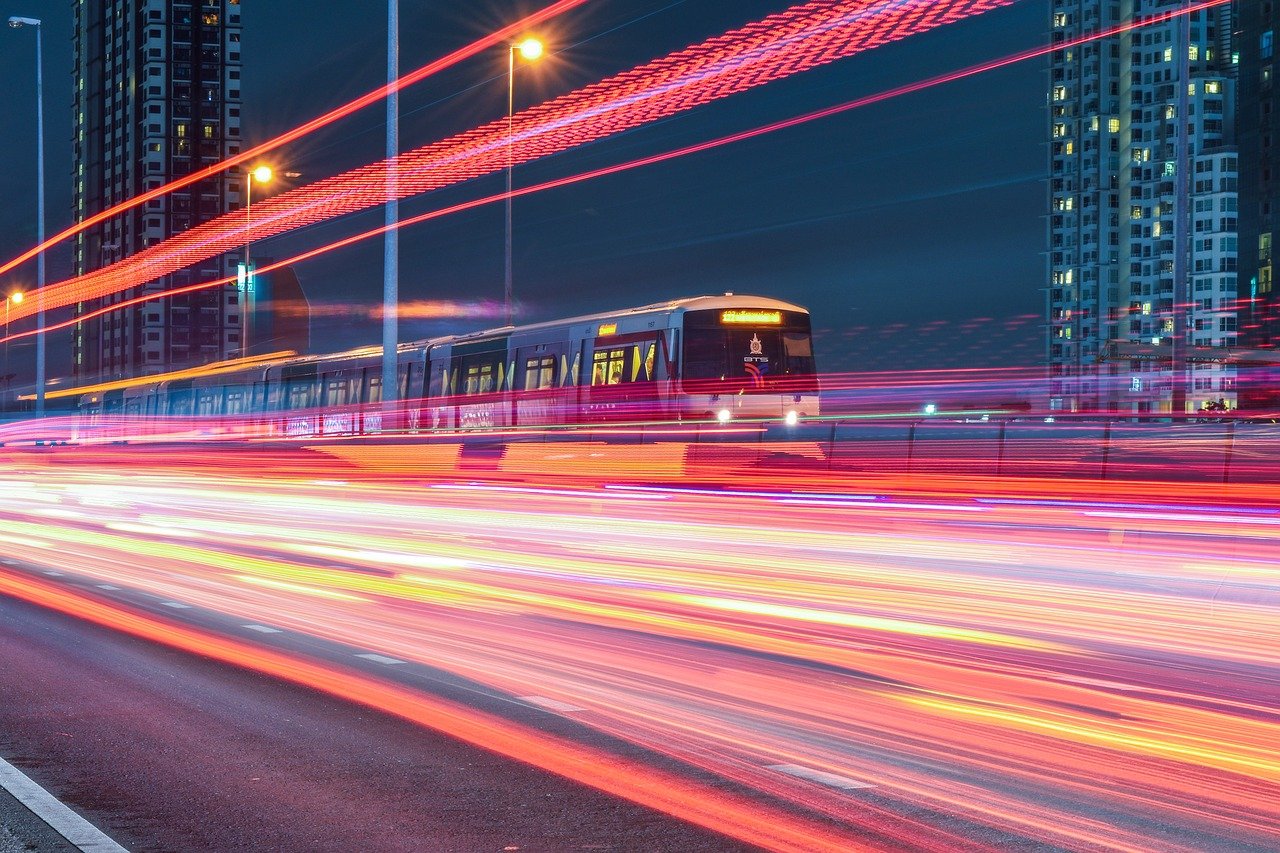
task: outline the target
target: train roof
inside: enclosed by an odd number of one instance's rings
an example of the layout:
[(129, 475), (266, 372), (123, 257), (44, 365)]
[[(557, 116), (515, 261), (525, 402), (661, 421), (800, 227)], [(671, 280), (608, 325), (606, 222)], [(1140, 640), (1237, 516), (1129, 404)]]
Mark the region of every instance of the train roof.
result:
[(642, 306), (517, 326), (507, 326), (450, 336), (416, 341), (415, 345), (435, 345), (516, 334), (568, 325), (591, 324), (625, 317), (656, 313), (669, 313), (680, 310), (712, 310), (749, 307), (809, 313), (804, 307), (773, 298), (728, 293), (720, 295), (711, 295), (681, 298)]
[[(527, 332), (569, 325), (597, 323), (627, 317), (656, 313), (666, 314), (682, 310), (712, 310), (736, 308), (756, 308), (809, 313), (804, 307), (773, 298), (742, 294), (726, 293), (719, 295), (706, 295), (669, 300), (648, 305), (517, 326), (507, 326), (448, 336), (444, 336), (400, 343), (397, 348), (399, 353), (440, 345), (479, 340), (489, 337), (506, 337)], [(381, 346), (360, 346), (344, 352), (285, 356), (280, 359), (242, 367), (231, 367), (212, 375), (221, 376), (243, 371), (263, 370), (312, 363), (377, 358), (382, 354)], [(139, 386), (128, 387), (131, 395), (140, 387), (151, 388), (160, 385), (166, 385), (172, 380), (139, 378)], [(203, 376), (198, 379), (207, 379), (211, 376)]]

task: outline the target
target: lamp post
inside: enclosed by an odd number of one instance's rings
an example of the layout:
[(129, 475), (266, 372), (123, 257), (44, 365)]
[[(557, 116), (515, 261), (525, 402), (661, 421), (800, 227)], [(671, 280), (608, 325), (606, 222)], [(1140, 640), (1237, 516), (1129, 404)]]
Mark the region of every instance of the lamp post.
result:
[(508, 91), (506, 187), (505, 214), (504, 296), (505, 318), (506, 325), (514, 325), (513, 302), (512, 220), (513, 158), (513, 123), (515, 58), (517, 51), (526, 62), (534, 62), (542, 56), (544, 49), (542, 42), (535, 38), (529, 37), (517, 43), (510, 44), (508, 52)]
[[(385, 183), (384, 230), (384, 280), (382, 329), (381, 400), (383, 412), (383, 428), (390, 426), (387, 422), (397, 402), (398, 306), (398, 177), (395, 159), (398, 155), (398, 92), (389, 90), (386, 99), (387, 116), (385, 146), (387, 169)], [(387, 35), (387, 82), (389, 87), (398, 79), (399, 45), (398, 0), (388, 0)]]
[(5, 297), (5, 329), (4, 358), (3, 373), (5, 381), (5, 398), (3, 402), (3, 407), (6, 411), (9, 405), (8, 398), (8, 392), (10, 385), (9, 362), (9, 314), (11, 304), (21, 304), (25, 296), (19, 290)]
[[(44, 139), (42, 93), (42, 28), (40, 19), (15, 16), (8, 19), (10, 28), (18, 29), (28, 26), (36, 29), (36, 86), (37, 132), (37, 245), (45, 242)], [(35, 391), (35, 417), (43, 417), (45, 408), (46, 352), (44, 299), (38, 295), (37, 302), (36, 366)], [(37, 292), (45, 286), (45, 255), (42, 251), (37, 254)]]
[(243, 319), (241, 349), (242, 355), (249, 355), (255, 306), (254, 299), (254, 278), (251, 260), (252, 228), (251, 210), (252, 196), (252, 186), (255, 181), (265, 184), (270, 182), (275, 174), (269, 166), (260, 165), (248, 171), (245, 190), (246, 194), (246, 229), (243, 266), (243, 275), (239, 283), (244, 296), (241, 314)]

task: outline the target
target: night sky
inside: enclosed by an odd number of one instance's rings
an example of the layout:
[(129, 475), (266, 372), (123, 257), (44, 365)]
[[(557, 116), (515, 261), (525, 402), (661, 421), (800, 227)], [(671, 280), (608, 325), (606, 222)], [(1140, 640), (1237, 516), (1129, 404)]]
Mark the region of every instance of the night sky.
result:
[[(523, 320), (533, 321), (729, 290), (795, 300), (813, 311), (821, 369), (931, 368), (1036, 364), (1042, 355), (1045, 62), (1034, 61), (702, 154), (517, 200), (515, 207), (515, 289)], [(652, 126), (517, 169), (518, 186), (692, 144), (1036, 46), (1045, 41), (1049, 0), (1022, 0), (1012, 6), (707, 106)], [(385, 13), (380, 3), (244, 0), (244, 140), (257, 143), (379, 85), (385, 72)], [(785, 8), (785, 0), (597, 0), (545, 30), (552, 57), (517, 74), (517, 110)], [(401, 297), (406, 300), (502, 300), (503, 211), (495, 205), (401, 231)], [(0, 29), (0, 149), (0, 255), (7, 259), (34, 244), (34, 33)], [(376, 241), (297, 268), (316, 310), (312, 349), (327, 352), (379, 340), (379, 322), (370, 310), (381, 298), (381, 242)], [(505, 53), (500, 49), (402, 92), (402, 149), (419, 146), (506, 114)], [(71, 0), (0, 0), (0, 16), (25, 15), (44, 19), (49, 231), (71, 223)], [(481, 0), (465, 3), (402, 1), (401, 71), (417, 67), (536, 8), (538, 4)], [(302, 184), (382, 157), (385, 113), (379, 105), (272, 155), (278, 169), (300, 171)], [(255, 255), (282, 257), (382, 222), (381, 210), (256, 244)], [(404, 215), (501, 190), (501, 175), (404, 203)], [(402, 340), (498, 325), (501, 319), (406, 320)], [(70, 343), (66, 331), (50, 340), (51, 376), (68, 370)], [(64, 248), (49, 259), (50, 281), (70, 275), (70, 252)], [(34, 265), (1, 284), (33, 282)], [(12, 352), (19, 370), (31, 349), (23, 345)]]

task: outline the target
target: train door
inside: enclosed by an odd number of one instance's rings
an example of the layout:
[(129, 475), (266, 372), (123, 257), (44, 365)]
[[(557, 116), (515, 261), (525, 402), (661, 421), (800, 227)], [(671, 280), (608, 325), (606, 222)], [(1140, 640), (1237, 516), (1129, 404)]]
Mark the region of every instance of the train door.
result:
[(548, 425), (565, 422), (567, 416), (566, 407), (572, 404), (572, 391), (565, 391), (565, 373), (569, 366), (567, 356), (569, 347), (567, 342), (536, 344), (517, 348), (513, 363), (511, 387), (514, 399), (514, 424), (522, 426)]
[(508, 375), (510, 368), (507, 359), (507, 337), (452, 345), (451, 378), (456, 383), (455, 388), (457, 427), (462, 428), (490, 428), (508, 426), (511, 418), (509, 408), (510, 397), (503, 390), (509, 386)]
[(194, 392), (192, 388), (192, 380), (176, 380), (169, 383), (168, 391), (167, 412), (170, 417), (191, 417), (194, 412)]
[(425, 428), (436, 430), (446, 430), (455, 428), (453, 401), (452, 396), (455, 392), (451, 369), (451, 348), (449, 344), (431, 346), (429, 353), (426, 394), (427, 399), (423, 424)]
[(583, 343), (583, 376), (580, 403), (583, 419), (589, 421), (615, 420), (640, 421), (653, 419), (661, 414), (662, 404), (658, 390), (660, 335), (656, 330), (627, 335), (600, 337)]

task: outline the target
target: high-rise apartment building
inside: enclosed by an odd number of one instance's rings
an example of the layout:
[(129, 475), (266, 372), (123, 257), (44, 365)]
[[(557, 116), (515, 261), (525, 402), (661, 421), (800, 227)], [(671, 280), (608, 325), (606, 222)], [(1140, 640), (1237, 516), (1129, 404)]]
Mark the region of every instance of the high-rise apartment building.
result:
[[(1224, 346), (1236, 343), (1239, 155), (1234, 146), (1235, 68), (1231, 49), (1232, 17), (1228, 6), (1156, 23), (1054, 52), (1050, 72), (1050, 169), (1048, 332), (1051, 407), (1068, 410), (1134, 412), (1196, 411), (1212, 400), (1235, 404), (1235, 367), (1184, 359), (1189, 346)], [(1062, 44), (1185, 5), (1181, 0), (1052, 0), (1053, 39)], [(1160, 345), (1171, 357), (1151, 360), (1102, 359), (1111, 340)]]
[(1271, 0), (1252, 0), (1239, 5), (1239, 73), (1240, 81), (1239, 138), (1241, 181), (1240, 295), (1243, 307), (1241, 321), (1243, 342), (1255, 348), (1280, 348), (1280, 292), (1276, 291), (1275, 250), (1280, 233), (1280, 87), (1275, 78), (1277, 69), (1276, 36), (1280, 29), (1280, 4)]
[[(1050, 175), (1048, 319), (1052, 406), (1059, 408), (1097, 408), (1100, 393), (1095, 367), (1101, 344), (1114, 336), (1120, 323), (1116, 314), (1124, 278), (1121, 271), (1121, 160), (1123, 141), (1121, 39), (1108, 38), (1058, 50), (1052, 56), (1050, 75)], [(1095, 0), (1054, 0), (1052, 10), (1052, 39), (1059, 44), (1114, 27), (1120, 21), (1120, 3)]]
[[(76, 221), (240, 151), (241, 96), (240, 11), (238, 0), (74, 0), (74, 206)], [(80, 321), (74, 329), (74, 374), (80, 381), (150, 374), (239, 355), (242, 344), (242, 306), (235, 284), (171, 298), (153, 300)], [(85, 230), (75, 241), (75, 264), (78, 274), (98, 269), (198, 224), (240, 207), (244, 175), (230, 172), (199, 182)], [(223, 256), (98, 301), (78, 304), (77, 316), (147, 294), (219, 278), (235, 272), (236, 258)]]

